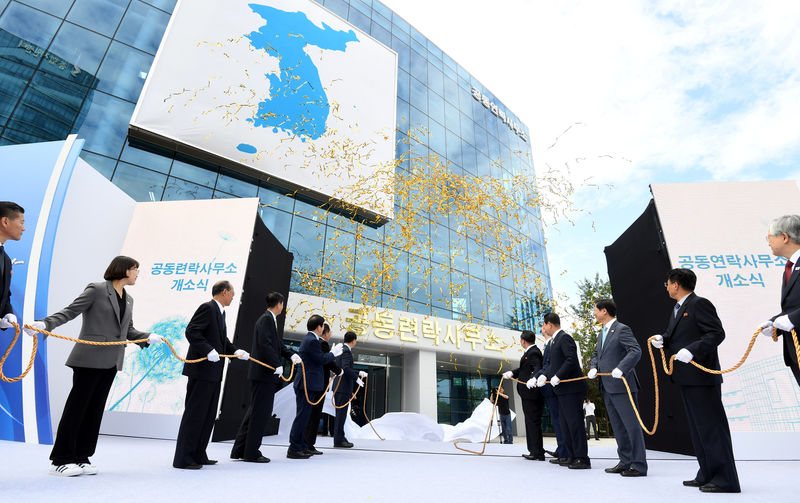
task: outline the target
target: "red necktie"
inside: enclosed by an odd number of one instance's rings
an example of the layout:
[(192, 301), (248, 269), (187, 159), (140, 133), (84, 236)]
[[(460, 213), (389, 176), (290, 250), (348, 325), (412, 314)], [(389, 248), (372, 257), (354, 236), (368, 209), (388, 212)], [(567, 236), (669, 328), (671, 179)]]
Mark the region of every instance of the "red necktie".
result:
[(790, 261), (787, 261), (786, 266), (785, 264), (784, 279), (784, 285), (788, 283), (792, 273), (792, 269), (794, 264)]

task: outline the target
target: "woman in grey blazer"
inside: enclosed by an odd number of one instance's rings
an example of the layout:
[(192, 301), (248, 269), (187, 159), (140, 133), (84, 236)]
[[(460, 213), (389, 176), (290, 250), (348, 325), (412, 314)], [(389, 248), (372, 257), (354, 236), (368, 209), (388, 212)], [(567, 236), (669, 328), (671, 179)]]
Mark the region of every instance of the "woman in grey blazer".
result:
[[(66, 362), (73, 370), (73, 386), (66, 402), (50, 457), (52, 461), (51, 474), (65, 476), (97, 474), (97, 467), (91, 464), (89, 457), (94, 454), (105, 404), (116, 372), (122, 369), (126, 345), (95, 346), (76, 343)], [(149, 340), (140, 344), (143, 348), (162, 340), (160, 335), (138, 331), (134, 328), (132, 318), (133, 299), (125, 291), (126, 286), (134, 285), (137, 279), (139, 263), (130, 257), (118, 256), (112, 260), (104, 274), (104, 282), (92, 283), (68, 306), (60, 311), (32, 324), (36, 328), (50, 331), (82, 314), (82, 325), (78, 339), (99, 342), (144, 339)]]

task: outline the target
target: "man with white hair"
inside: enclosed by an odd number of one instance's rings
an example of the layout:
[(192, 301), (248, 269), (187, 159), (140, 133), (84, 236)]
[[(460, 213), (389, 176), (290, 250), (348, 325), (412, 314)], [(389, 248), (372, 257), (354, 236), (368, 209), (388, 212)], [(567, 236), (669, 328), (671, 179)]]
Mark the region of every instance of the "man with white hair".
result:
[(773, 254), (787, 259), (782, 279), (781, 298), (781, 312), (760, 325), (763, 334), (769, 336), (773, 334), (773, 326), (783, 338), (783, 344), (784, 362), (791, 370), (800, 387), (800, 372), (796, 353), (792, 337), (791, 331), (800, 325), (800, 283), (798, 279), (800, 275), (800, 227), (800, 215), (784, 215), (772, 221), (769, 226), (767, 240)]

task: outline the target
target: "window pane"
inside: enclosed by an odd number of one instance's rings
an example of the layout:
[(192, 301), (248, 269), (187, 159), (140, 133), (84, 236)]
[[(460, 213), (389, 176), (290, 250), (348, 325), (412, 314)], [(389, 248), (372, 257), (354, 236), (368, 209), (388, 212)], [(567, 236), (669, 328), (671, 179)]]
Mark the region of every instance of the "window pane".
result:
[(154, 6), (158, 8), (171, 13), (176, 5), (177, 0), (143, 0), (144, 2)]
[(120, 160), (141, 166), (156, 171), (168, 174), (170, 170), (170, 166), (172, 162), (172, 153), (153, 146), (142, 144), (137, 142), (135, 144), (128, 142), (125, 146)]
[(162, 195), (167, 177), (168, 176), (125, 163), (120, 162), (111, 181), (137, 201), (159, 201)]
[(293, 268), (299, 271), (303, 271), (315, 274), (319, 273), (322, 263), (323, 240), (325, 233), (325, 225), (300, 217), (294, 217), (291, 234), (289, 251), (294, 254)]
[(134, 0), (130, 5), (114, 38), (151, 54), (155, 54), (157, 50), (169, 19), (169, 15), (138, 0)]
[(116, 166), (117, 160), (85, 151), (84, 151), (79, 155), (83, 159), (97, 171), (105, 177), (110, 180)]
[[(0, 19), (0, 28), (28, 42), (36, 45), (43, 50), (48, 46), (61, 22), (59, 19), (13, 1), (7, 8)], [(34, 52), (39, 52), (34, 59), (38, 60), (42, 53), (34, 50)]]
[[(70, 23), (64, 23), (57, 34), (51, 46), (50, 52), (58, 56), (70, 64), (90, 74), (95, 74), (110, 42), (110, 39)], [(41, 68), (49, 69), (47, 64)]]
[(134, 102), (138, 100), (140, 93), (153, 61), (153, 56), (114, 41), (111, 46), (99, 70), (97, 88), (124, 99)]
[(55, 16), (62, 17), (67, 13), (72, 2), (72, 0), (24, 0), (24, 3), (36, 8), (47, 12)]
[(211, 199), (212, 195), (212, 190), (203, 186), (182, 180), (170, 177), (167, 183), (162, 200), (188, 200)]
[(76, 0), (70, 11), (67, 20), (84, 27), (98, 32), (109, 37), (113, 35), (129, 2), (128, 0)]
[(92, 91), (87, 100), (83, 110), (86, 115), (81, 124), (76, 124), (73, 130), (82, 138), (86, 138), (85, 149), (115, 158), (119, 155), (125, 141), (129, 122), (133, 112), (134, 104), (119, 99), (98, 91)]
[(210, 169), (206, 168), (180, 160), (176, 158), (173, 163), (170, 175), (194, 182), (205, 186), (211, 188), (215, 187), (217, 176), (217, 168)]
[(281, 243), (284, 247), (288, 247), (291, 227), (292, 215), (283, 211), (270, 207), (260, 207), (259, 213), (266, 227)]
[(253, 178), (242, 176), (226, 170), (221, 170), (216, 185), (216, 190), (220, 190), (233, 195), (241, 197), (255, 197), (258, 192), (258, 181)]

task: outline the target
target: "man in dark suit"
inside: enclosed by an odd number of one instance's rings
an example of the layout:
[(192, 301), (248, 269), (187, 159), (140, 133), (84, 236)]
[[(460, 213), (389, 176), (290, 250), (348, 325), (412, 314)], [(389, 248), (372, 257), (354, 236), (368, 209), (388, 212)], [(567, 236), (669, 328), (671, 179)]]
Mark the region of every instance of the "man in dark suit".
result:
[(0, 206), (0, 329), (4, 330), (13, 326), (12, 324), (18, 322), (10, 301), (11, 291), (12, 263), (10, 258), (6, 253), (4, 247), (5, 242), (9, 240), (19, 241), (25, 229), (24, 222), (24, 209), (17, 204), (9, 201), (1, 201)]
[(798, 279), (800, 275), (800, 227), (800, 215), (785, 215), (775, 220), (770, 224), (768, 234), (768, 242), (773, 254), (787, 259), (782, 279), (781, 298), (781, 313), (773, 317), (761, 325), (763, 335), (773, 336), (773, 326), (782, 335), (784, 363), (790, 368), (799, 387), (800, 385), (800, 371), (791, 331), (800, 324), (800, 283)]
[(279, 386), (283, 370), (282, 364), (283, 358), (291, 359), (293, 363), (299, 362), (301, 358), (284, 346), (282, 337), (278, 331), (277, 317), (284, 311), (285, 298), (281, 293), (273, 292), (266, 295), (267, 309), (255, 323), (251, 357), (275, 368), (274, 372), (260, 365), (249, 365), (248, 378), (251, 384), (251, 397), (250, 404), (244, 416), (231, 451), (230, 458), (265, 464), (270, 461), (259, 450), (267, 421), (272, 414), (275, 393)]
[[(564, 438), (560, 423), (558, 399), (553, 390), (552, 385), (548, 383), (543, 387), (539, 388), (545, 400), (550, 414), (550, 418), (556, 435), (557, 446), (554, 452), (545, 450), (545, 452), (553, 457), (549, 463), (559, 464), (560, 460), (568, 458), (564, 448)], [(543, 367), (535, 375), (536, 378), (543, 374), (543, 370), (549, 366), (550, 356), (550, 352), (552, 344), (552, 336), (542, 329), (541, 333), (545, 341), (543, 356)]]
[(559, 416), (567, 458), (559, 458), (559, 464), (574, 469), (587, 469), (591, 468), (584, 426), (583, 401), (588, 388), (585, 379), (561, 384), (561, 380), (583, 377), (577, 353), (577, 347), (573, 338), (567, 333), (560, 329), (560, 319), (556, 313), (547, 313), (544, 317), (542, 330), (552, 335), (549, 365), (544, 370), (537, 380), (530, 380), (528, 385), (541, 387), (549, 380), (558, 399), (559, 407)]
[(679, 385), (687, 417), (691, 438), (700, 467), (695, 478), (683, 482), (684, 486), (699, 487), (702, 492), (741, 492), (734, 457), (729, 426), (721, 398), (721, 375), (707, 373), (689, 364), (693, 361), (709, 369), (720, 370), (717, 347), (725, 338), (722, 324), (711, 302), (693, 293), (696, 285), (696, 276), (690, 269), (674, 269), (669, 272), (665, 286), (670, 297), (676, 301), (666, 331), (652, 339), (653, 347), (666, 349), (666, 353), (676, 354), (672, 381)]
[[(530, 388), (525, 384), (517, 383), (517, 391), (521, 399), (525, 423), (528, 454), (522, 454), (526, 459), (544, 461), (545, 459), (541, 426), (541, 421), (544, 399), (539, 389), (535, 387)], [(525, 330), (520, 333), (520, 344), (524, 351), (518, 368), (504, 373), (503, 378), (508, 379), (514, 378), (527, 383), (538, 372), (542, 369), (542, 353), (535, 344), (535, 334), (531, 331)]]
[(639, 384), (635, 369), (641, 357), (642, 351), (630, 328), (616, 320), (616, 306), (612, 299), (600, 299), (595, 303), (594, 316), (597, 322), (603, 326), (591, 362), (591, 367), (587, 377), (595, 379), (598, 373), (611, 373), (611, 376), (601, 376), (599, 386), (601, 390), (618, 447), (619, 462), (612, 468), (604, 469), (608, 473), (619, 474), (626, 477), (646, 476), (647, 470), (646, 452), (643, 433), (628, 395), (622, 378), (625, 377), (630, 388), (631, 394), (638, 407), (637, 399)]
[(323, 367), (341, 353), (341, 345), (335, 345), (329, 353), (323, 353), (320, 341), (324, 329), (325, 319), (319, 315), (312, 315), (307, 322), (308, 333), (301, 342), (298, 353), (302, 360), (303, 366), (295, 370), (297, 375), (294, 386), (296, 401), (296, 415), (290, 433), (290, 443), (287, 453), (287, 458), (294, 459), (307, 459), (313, 455), (307, 448), (305, 433), (312, 410), (311, 402), (319, 401), (324, 389), (323, 382)]
[[(313, 405), (305, 433), (306, 449), (313, 455), (321, 455), (324, 454), (315, 447), (317, 437), (319, 431), (323, 408), (325, 404), (324, 399)], [(327, 389), (332, 374), (335, 375), (341, 375), (341, 370), (335, 360), (323, 365), (323, 391)], [(321, 337), (319, 341), (323, 353), (327, 353), (331, 351), (330, 343), (331, 331), (330, 326), (324, 322)]]
[(179, 429), (173, 463), (174, 468), (189, 469), (200, 469), (204, 465), (217, 464), (216, 460), (209, 459), (206, 452), (217, 413), (217, 409), (224, 364), (220, 359), (220, 354), (234, 354), (241, 360), (249, 360), (249, 354), (244, 350), (236, 349), (227, 337), (226, 318), (224, 308), (229, 306), (234, 296), (234, 288), (229, 281), (219, 281), (212, 286), (212, 300), (200, 305), (186, 327), (185, 334), (189, 344), (186, 360), (190, 360), (207, 357), (207, 361), (185, 364), (182, 372), (188, 379), (185, 408)]
[(335, 392), (334, 396), (336, 405), (342, 407), (336, 409), (335, 423), (334, 428), (334, 447), (345, 448), (350, 448), (354, 445), (346, 439), (344, 433), (344, 426), (348, 411), (348, 406), (341, 406), (348, 402), (352, 396), (355, 384), (362, 388), (364, 384), (362, 379), (368, 375), (365, 371), (356, 371), (354, 368), (354, 359), (352, 354), (352, 350), (357, 342), (357, 335), (351, 331), (345, 332), (343, 350), (340, 356), (336, 357), (336, 363), (342, 369), (342, 374), (334, 380), (334, 385)]

